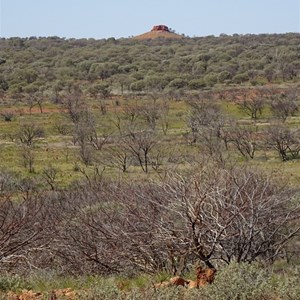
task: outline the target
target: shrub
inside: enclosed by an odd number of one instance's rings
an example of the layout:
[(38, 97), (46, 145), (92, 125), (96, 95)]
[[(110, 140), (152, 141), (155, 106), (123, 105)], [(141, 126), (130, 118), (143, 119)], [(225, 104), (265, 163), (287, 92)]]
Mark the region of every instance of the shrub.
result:
[(168, 86), (174, 88), (178, 89), (186, 87), (188, 83), (185, 79), (177, 78), (176, 78), (170, 82)]
[(196, 89), (194, 90), (200, 89), (206, 87), (206, 85), (205, 81), (201, 78), (199, 79), (194, 79), (190, 81), (188, 85), (190, 89)]
[(13, 112), (9, 111), (6, 111), (2, 113), (2, 115), (4, 119), (4, 121), (8, 122), (12, 121), (13, 117), (14, 119), (15, 114)]
[(238, 74), (233, 77), (233, 82), (237, 84), (240, 84), (249, 80), (249, 77), (247, 73), (240, 73), (242, 74)]
[(203, 289), (201, 293), (205, 299), (212, 300), (221, 300), (226, 299), (235, 300), (249, 300), (268, 299), (266, 295), (270, 296), (271, 294), (270, 282), (271, 276), (265, 269), (259, 268), (257, 264), (237, 263), (232, 263), (217, 273), (216, 278), (213, 284)]
[(24, 279), (18, 276), (0, 275), (0, 291), (2, 292), (6, 292), (11, 290), (24, 289), (29, 289), (31, 288), (28, 283), (26, 283)]
[(283, 277), (278, 277), (276, 281), (272, 284), (276, 287), (276, 291), (279, 298), (279, 299), (284, 300), (295, 300), (300, 299), (300, 283), (299, 285), (300, 279), (300, 270), (299, 268), (294, 270), (291, 274), (286, 275), (282, 278)]

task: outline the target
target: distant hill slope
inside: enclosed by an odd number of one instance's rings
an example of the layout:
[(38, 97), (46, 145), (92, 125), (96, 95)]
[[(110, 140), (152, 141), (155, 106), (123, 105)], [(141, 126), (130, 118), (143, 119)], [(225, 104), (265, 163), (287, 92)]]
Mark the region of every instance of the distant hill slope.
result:
[(157, 25), (153, 27), (151, 31), (134, 37), (134, 39), (141, 40), (153, 39), (160, 38), (177, 39), (181, 39), (184, 37), (170, 31), (168, 27), (165, 25)]
[[(129, 39), (68, 39), (56, 37), (0, 38), (0, 104), (2, 98), (14, 101), (23, 101), (24, 94), (39, 92), (43, 92), (60, 102), (60, 95), (72, 84), (80, 84), (83, 90), (88, 91), (93, 85), (100, 85), (99, 89), (91, 92), (98, 94), (110, 91), (141, 92), (153, 90), (165, 91), (202, 90), (220, 86), (243, 85), (259, 86), (268, 84), (293, 83), (300, 84), (300, 58), (299, 33), (286, 33), (288, 34), (232, 35), (211, 36), (179, 39), (171, 38), (161, 39), (157, 38), (141, 40)], [(174, 36), (173, 32), (159, 29), (150, 32), (152, 36)]]

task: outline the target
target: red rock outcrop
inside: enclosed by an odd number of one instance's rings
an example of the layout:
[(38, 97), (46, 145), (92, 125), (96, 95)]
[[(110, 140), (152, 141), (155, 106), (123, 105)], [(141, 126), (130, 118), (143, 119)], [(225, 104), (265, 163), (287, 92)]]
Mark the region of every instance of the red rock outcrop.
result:
[(170, 31), (170, 29), (165, 25), (157, 25), (153, 26), (152, 30), (143, 34), (134, 37), (134, 39), (141, 40), (145, 40), (159, 38), (176, 39), (180, 39), (184, 37), (182, 36)]
[(173, 286), (183, 286), (188, 288), (189, 289), (197, 288), (205, 286), (212, 283), (214, 280), (216, 272), (216, 269), (212, 268), (201, 269), (203, 268), (197, 266), (196, 271), (196, 281), (190, 280), (186, 280), (180, 277), (174, 277), (167, 281), (165, 281), (155, 284), (154, 285), (155, 288), (159, 288)]
[(164, 25), (155, 25), (157, 26), (153, 26), (152, 30), (151, 30), (152, 32), (155, 31), (170, 32), (168, 26)]
[(178, 276), (176, 276), (167, 281), (164, 281), (160, 283), (154, 284), (154, 287), (157, 288), (173, 286), (186, 286), (188, 283), (188, 281), (187, 281), (182, 278)]

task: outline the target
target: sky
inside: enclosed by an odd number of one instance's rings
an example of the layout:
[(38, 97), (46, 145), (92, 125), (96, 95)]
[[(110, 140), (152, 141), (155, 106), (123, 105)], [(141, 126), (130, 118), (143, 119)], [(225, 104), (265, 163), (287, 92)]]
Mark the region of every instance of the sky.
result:
[(300, 0), (0, 0), (0, 37), (58, 36), (68, 38), (94, 38), (99, 39), (113, 37), (117, 38), (134, 36), (151, 30), (154, 25), (163, 24), (168, 26), (180, 34), (184, 34), (191, 37), (200, 36), (227, 34), (247, 34), (300, 32)]

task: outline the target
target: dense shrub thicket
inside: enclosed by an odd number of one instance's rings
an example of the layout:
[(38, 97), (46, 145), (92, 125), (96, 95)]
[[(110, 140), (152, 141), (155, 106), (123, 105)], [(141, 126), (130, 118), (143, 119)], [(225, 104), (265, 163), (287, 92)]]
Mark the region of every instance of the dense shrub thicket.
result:
[(21, 92), (30, 92), (41, 89), (51, 91), (53, 98), (63, 88), (72, 83), (80, 81), (87, 89), (92, 84), (101, 83), (99, 88), (105, 94), (109, 90), (113, 89), (118, 92), (131, 91), (139, 92), (143, 91), (156, 90), (200, 89), (218, 84), (240, 84), (245, 82), (255, 85), (260, 85), (272, 82), (295, 81), (299, 80), (300, 65), (299, 60), (299, 34), (295, 33), (287, 34), (236, 35), (231, 36), (223, 35), (219, 37), (211, 36), (178, 40), (158, 40), (138, 41), (131, 39), (109, 39), (105, 40), (83, 39), (78, 40), (55, 37), (48, 37), (12, 38), (0, 40), (0, 90), (10, 92), (18, 98), (17, 94)]
[(161, 271), (177, 274), (189, 271), (198, 260), (209, 267), (216, 267), (223, 263), (229, 264), (233, 261), (250, 263), (256, 261), (272, 262), (277, 258), (287, 254), (287, 243), (299, 233), (300, 227), (297, 221), (300, 213), (299, 192), (257, 171), (246, 168), (223, 169), (210, 165), (208, 170), (205, 166), (198, 174), (186, 177), (170, 175), (162, 182), (139, 182), (133, 183), (111, 182), (100, 178), (76, 185), (65, 191), (45, 192), (32, 182), (20, 182), (14, 177), (1, 173), (0, 236), (1, 269), (12, 272), (25, 273), (30, 269), (54, 270), (63, 274), (136, 274), (140, 272), (153, 273)]

